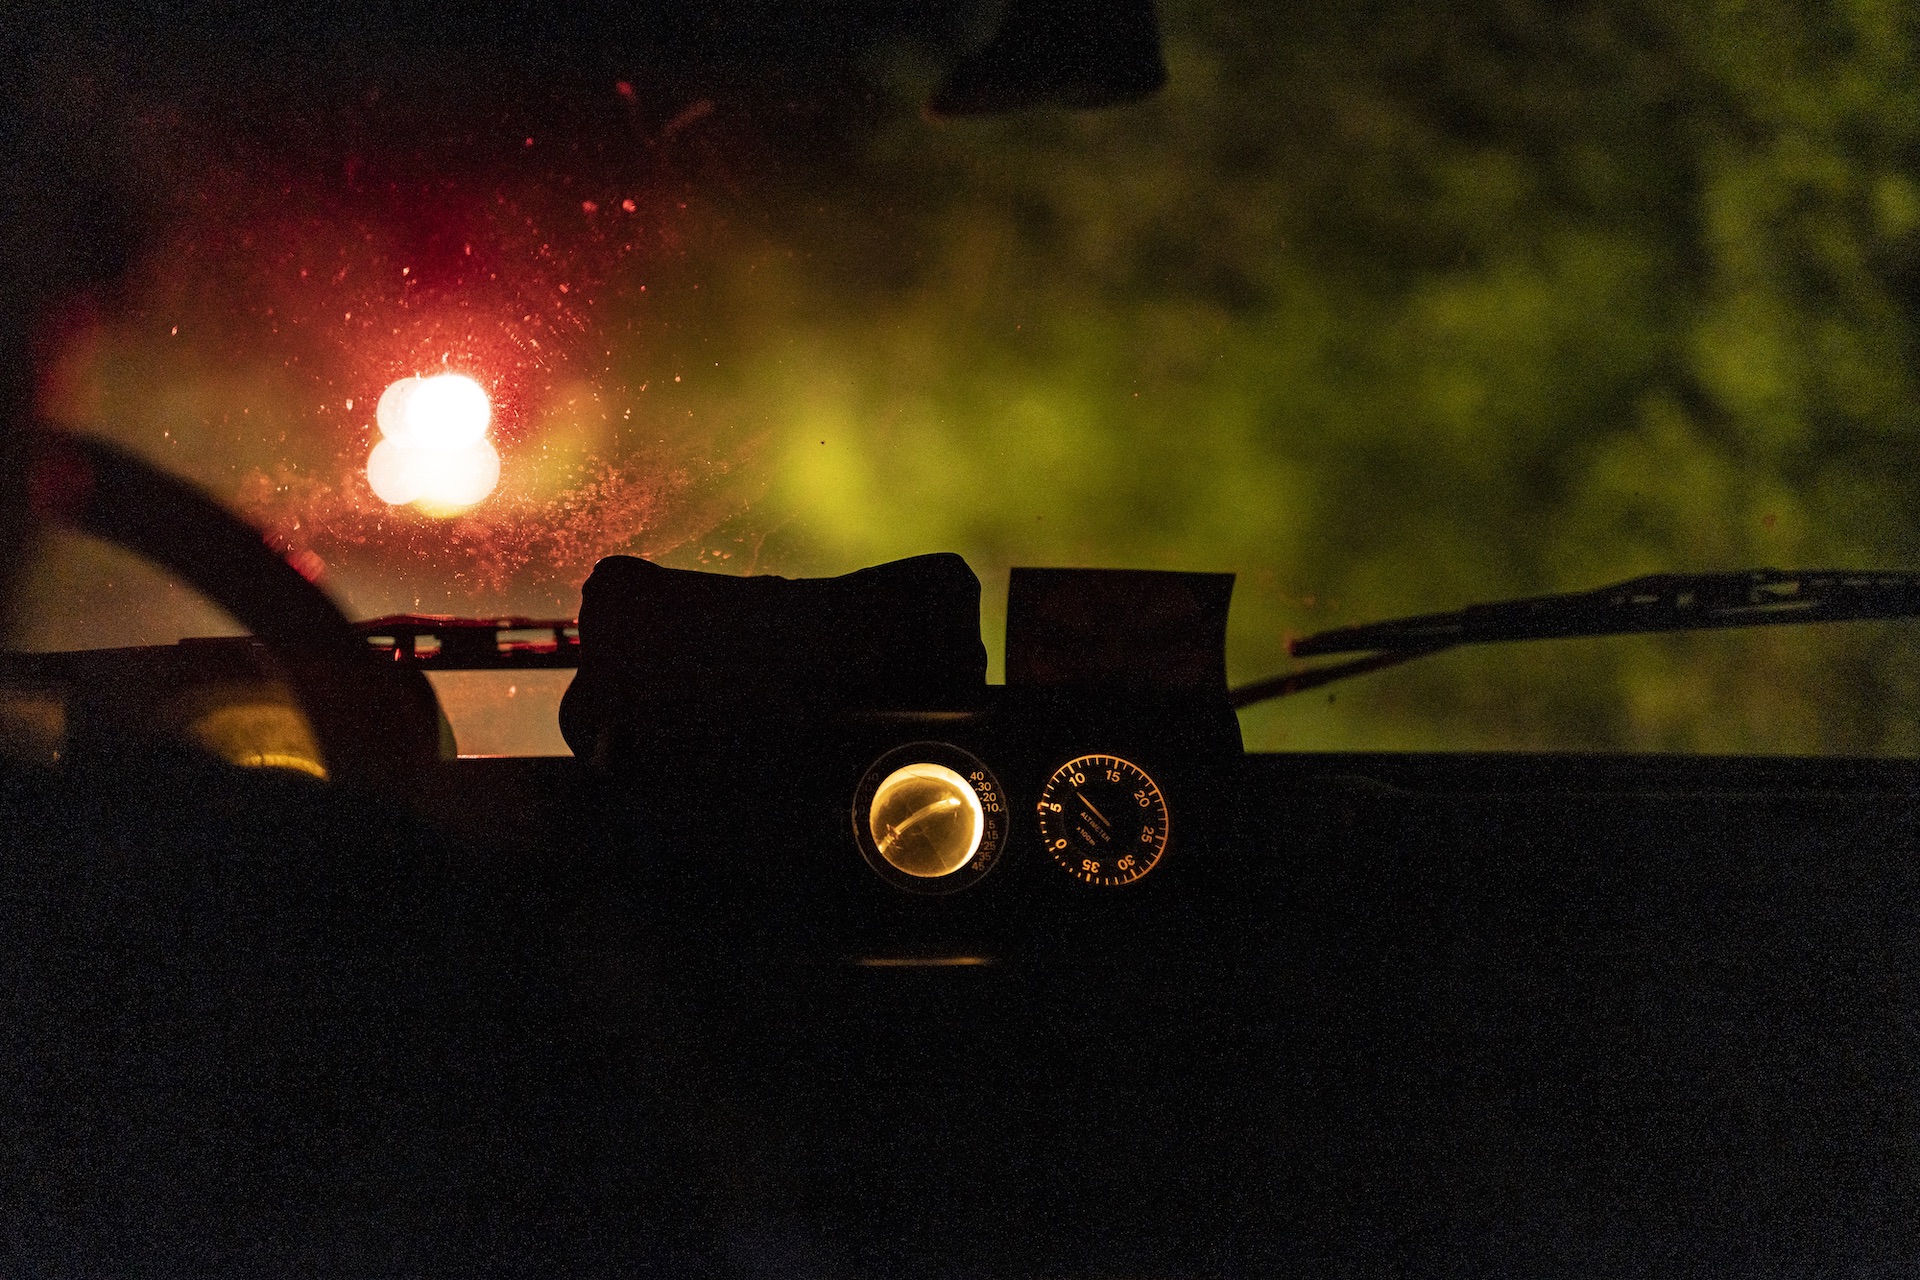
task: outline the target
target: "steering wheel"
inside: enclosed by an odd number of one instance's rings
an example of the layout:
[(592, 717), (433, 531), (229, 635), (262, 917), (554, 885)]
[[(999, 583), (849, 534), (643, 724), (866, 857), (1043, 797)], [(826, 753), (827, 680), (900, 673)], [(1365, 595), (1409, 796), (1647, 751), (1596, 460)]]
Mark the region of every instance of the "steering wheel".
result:
[(40, 520), (91, 535), (143, 555), (188, 582), (244, 624), (275, 658), (309, 720), (331, 778), (361, 787), (398, 794), (438, 757), (437, 703), (421, 673), (384, 662), (357, 637), (335, 603), (267, 546), (260, 533), (198, 489), (114, 446), (50, 428), (29, 432), (24, 451), (28, 506)]

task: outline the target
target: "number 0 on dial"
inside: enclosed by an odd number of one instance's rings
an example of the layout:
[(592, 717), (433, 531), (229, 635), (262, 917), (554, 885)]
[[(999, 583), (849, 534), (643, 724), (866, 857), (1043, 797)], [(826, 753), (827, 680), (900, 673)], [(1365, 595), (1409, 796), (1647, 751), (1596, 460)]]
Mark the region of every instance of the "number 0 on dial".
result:
[(1166, 850), (1169, 833), (1169, 812), (1156, 782), (1138, 765), (1112, 755), (1087, 755), (1068, 762), (1052, 773), (1037, 806), (1042, 841), (1051, 857), (1065, 870), (1089, 885), (1116, 886), (1134, 882), (1153, 868)]

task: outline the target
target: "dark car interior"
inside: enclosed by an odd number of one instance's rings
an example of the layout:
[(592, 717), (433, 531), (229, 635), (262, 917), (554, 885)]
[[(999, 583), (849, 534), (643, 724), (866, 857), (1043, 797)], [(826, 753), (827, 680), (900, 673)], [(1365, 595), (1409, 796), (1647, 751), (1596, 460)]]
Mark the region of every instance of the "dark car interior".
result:
[[(1230, 573), (1091, 565), (1014, 567), (1002, 608), (960, 555), (932, 553), (817, 578), (699, 570), (617, 553), (597, 559), (571, 617), (348, 616), (286, 553), (205, 490), (114, 444), (37, 420), (34, 371), (79, 299), (111, 296), (138, 239), (114, 213), (112, 160), (63, 104), (24, 94), (7, 115), (6, 413), (0, 429), (0, 590), (17, 594), (31, 540), (59, 528), (137, 553), (225, 610), (247, 635), (0, 657), (0, 1272), (11, 1275), (1054, 1277), (1900, 1275), (1920, 1264), (1920, 824), (1912, 759), (1567, 751), (1249, 752), (1235, 708), (1466, 643), (1799, 622), (1898, 627), (1920, 598), (1902, 575), (1781, 574), (1651, 583), (1292, 642), (1309, 673), (1229, 687)], [(410, 85), (432, 121), (467, 101), (419, 65), (489, 67), (561, 87), (641, 56), (718, 96), (765, 75), (839, 86), (841, 51), (909, 26), (943, 57), (929, 111), (1098, 110), (1153, 94), (1166, 78), (1151, 7), (1017, 1), (1004, 12), (755, 5), (753, 18), (677, 4), (639, 20), (618, 5), (189, 12), (109, 5), (36, 21), (7, 65), (44, 69), (97, 58), (159, 78), (286, 81), (234, 129), (269, 137), (375, 76)], [(573, 670), (556, 718), (570, 755), (459, 755), (431, 672)], [(1004, 681), (990, 682), (982, 619), (1004, 618)], [(387, 23), (409, 35), (369, 53), (358, 36)]]

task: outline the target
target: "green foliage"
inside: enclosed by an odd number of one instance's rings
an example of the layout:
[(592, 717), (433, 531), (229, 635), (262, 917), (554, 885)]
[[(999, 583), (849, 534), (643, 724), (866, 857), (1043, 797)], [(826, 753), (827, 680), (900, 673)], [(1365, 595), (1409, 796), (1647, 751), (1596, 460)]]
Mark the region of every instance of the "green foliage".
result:
[[(502, 282), (494, 293), (454, 290), (416, 315), (402, 275), (414, 187), (338, 195), (356, 217), (313, 220), (291, 185), (280, 202), (232, 155), (218, 184), (185, 160), (162, 168), (189, 211), (140, 318), (107, 336), (72, 393), (49, 400), (316, 544), (351, 609), (544, 612), (571, 607), (587, 561), (616, 546), (708, 567), (817, 574), (938, 548), (961, 551), (986, 579), (990, 647), (1009, 565), (1068, 564), (1231, 570), (1240, 574), (1229, 647), (1237, 681), (1285, 670), (1288, 635), (1492, 598), (1585, 588), (1655, 570), (1914, 565), (1920, 558), (1915, 362), (1920, 278), (1920, 15), (1898, 0), (1496, 0), (1190, 4), (1163, 4), (1171, 83), (1155, 100), (1118, 110), (940, 122), (921, 115), (928, 81), (903, 61), (891, 100), (789, 110), (777, 85), (760, 113), (696, 103), (638, 143), (629, 104), (521, 129), (511, 107), (480, 123), (513, 145), (469, 176), (490, 198), (471, 219)], [(1244, 716), (1249, 745), (1311, 748), (1534, 747), (1916, 753), (1920, 628), (1864, 626), (1523, 646), (1433, 659)], [(439, 359), (442, 324), (476, 335), (475, 361), (519, 359), (508, 463), (519, 520), (407, 528), (347, 501), (369, 438), (368, 397), (420, 352)], [(243, 212), (225, 240), (203, 236), (201, 206)], [(502, 569), (478, 573), (475, 547), (489, 540)], [(626, 222), (612, 198), (643, 197)]]
[[(903, 111), (854, 139), (840, 176), (802, 212), (775, 199), (703, 264), (732, 324), (727, 395), (768, 425), (762, 496), (733, 532), (756, 542), (761, 569), (821, 572), (939, 547), (961, 550), (996, 590), (1016, 562), (1226, 569), (1241, 573), (1230, 647), (1238, 680), (1285, 668), (1287, 634), (1496, 597), (1586, 587), (1656, 569), (1912, 564), (1920, 552), (1913, 363), (1920, 267), (1920, 96), (1914, 11), (1894, 3), (1432, 4), (1401, 1), (1352, 6), (1166, 6), (1171, 86), (1156, 101), (1112, 112), (934, 123)], [(1915, 644), (1901, 628), (1862, 628), (1536, 647), (1441, 659), (1245, 717), (1249, 745), (1307, 747), (1571, 746), (1697, 750), (1913, 751)]]

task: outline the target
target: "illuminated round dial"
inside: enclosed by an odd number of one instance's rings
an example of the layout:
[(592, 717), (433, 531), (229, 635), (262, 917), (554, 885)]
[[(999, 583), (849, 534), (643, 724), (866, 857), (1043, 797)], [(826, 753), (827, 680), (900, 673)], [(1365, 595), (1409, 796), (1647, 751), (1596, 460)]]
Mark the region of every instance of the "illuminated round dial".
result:
[(856, 790), (852, 811), (855, 840), (868, 864), (884, 879), (904, 890), (921, 893), (947, 893), (974, 883), (995, 865), (1004, 836), (1005, 807), (999, 785), (985, 765), (965, 751), (944, 743), (923, 742), (908, 745), (887, 753), (870, 766)]
[(1087, 755), (1067, 762), (1052, 774), (1037, 805), (1041, 833), (1048, 852), (1060, 866), (1087, 884), (1110, 886), (1130, 884), (1154, 868), (1165, 851), (1169, 835), (1169, 811), (1159, 788), (1147, 772), (1129, 761), (1112, 755)]

